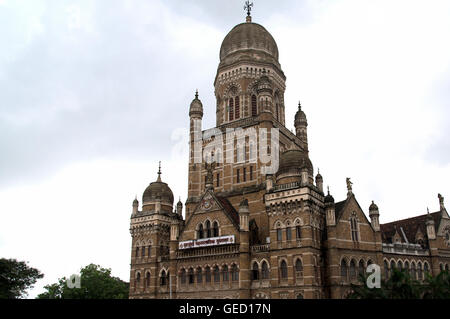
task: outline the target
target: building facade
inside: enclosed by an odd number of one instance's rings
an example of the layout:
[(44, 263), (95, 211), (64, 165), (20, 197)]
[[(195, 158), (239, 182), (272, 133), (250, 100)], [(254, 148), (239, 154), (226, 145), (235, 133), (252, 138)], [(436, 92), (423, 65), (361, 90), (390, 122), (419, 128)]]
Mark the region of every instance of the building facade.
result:
[[(344, 298), (349, 292), (351, 282), (357, 282), (358, 273), (364, 273), (369, 264), (379, 264), (383, 276), (387, 276), (394, 267), (407, 268), (417, 280), (423, 280), (425, 273), (436, 274), (450, 266), (450, 219), (444, 204), (444, 198), (439, 194), (439, 211), (386, 224), (379, 224), (379, 209), (373, 202), (368, 209), (368, 218), (353, 193), (351, 180), (347, 178), (347, 196), (344, 200), (336, 202), (329, 192), (325, 193), (322, 176), (318, 173), (314, 176), (313, 165), (309, 157), (306, 116), (299, 105), (294, 119), (295, 133), (286, 128), (284, 96), (286, 79), (278, 59), (278, 48), (274, 39), (264, 27), (253, 22), (249, 13), (245, 22), (237, 25), (227, 34), (220, 48), (220, 61), (214, 83), (216, 100), (216, 128), (202, 131), (203, 106), (197, 93), (189, 108), (190, 132), (190, 151), (188, 181), (188, 195), (183, 212), (183, 205), (180, 200), (174, 208), (174, 196), (169, 186), (162, 181), (160, 169), (156, 181), (151, 183), (143, 193), (141, 210), (137, 198), (133, 203), (130, 229), (132, 240), (130, 282), (130, 298)], [(277, 137), (277, 144), (261, 144), (262, 130), (266, 130), (268, 139)], [(275, 160), (278, 164), (275, 171), (266, 170)], [(262, 152), (271, 157), (270, 165), (261, 156)], [(257, 134), (241, 134), (239, 129)]]

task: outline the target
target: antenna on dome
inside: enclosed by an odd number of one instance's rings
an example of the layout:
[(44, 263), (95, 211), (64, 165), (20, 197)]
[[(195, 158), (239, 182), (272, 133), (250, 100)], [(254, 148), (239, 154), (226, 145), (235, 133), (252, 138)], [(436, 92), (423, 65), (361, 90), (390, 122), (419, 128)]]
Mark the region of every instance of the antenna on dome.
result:
[(243, 9), (247, 11), (246, 23), (247, 21), (248, 23), (252, 21), (251, 18), (251, 11), (253, 6), (253, 2), (250, 3), (248, 0), (245, 3), (244, 7), (245, 8)]

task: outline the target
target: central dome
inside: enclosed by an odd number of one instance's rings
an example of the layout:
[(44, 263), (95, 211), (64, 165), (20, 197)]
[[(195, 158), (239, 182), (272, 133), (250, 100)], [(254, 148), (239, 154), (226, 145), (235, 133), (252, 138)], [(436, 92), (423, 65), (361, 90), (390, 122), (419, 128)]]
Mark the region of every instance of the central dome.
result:
[(222, 43), (220, 51), (220, 64), (227, 64), (239, 60), (248, 56), (262, 62), (268, 62), (278, 64), (278, 56), (279, 56), (277, 44), (271, 34), (262, 26), (256, 23), (246, 22), (237, 25), (227, 34)]

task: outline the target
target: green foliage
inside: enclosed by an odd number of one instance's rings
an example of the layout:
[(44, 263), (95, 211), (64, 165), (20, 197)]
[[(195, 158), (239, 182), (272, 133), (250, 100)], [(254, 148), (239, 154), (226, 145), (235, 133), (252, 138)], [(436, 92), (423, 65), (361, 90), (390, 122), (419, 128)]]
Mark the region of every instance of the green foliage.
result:
[(46, 292), (38, 295), (37, 299), (127, 299), (129, 291), (129, 284), (116, 277), (111, 277), (111, 269), (107, 269), (103, 268), (98, 265), (91, 264), (81, 269), (80, 274), (80, 288), (69, 288), (67, 285), (67, 278), (65, 277), (59, 279), (57, 283), (45, 286)]
[(421, 283), (410, 276), (409, 272), (405, 270), (393, 269), (389, 278), (381, 281), (381, 288), (367, 288), (366, 281), (368, 276), (359, 276), (359, 284), (352, 284), (352, 291), (348, 296), (349, 299), (450, 299), (450, 275), (448, 271), (442, 272), (436, 277), (426, 274), (426, 279)]
[(15, 299), (27, 296), (26, 290), (32, 287), (36, 282), (36, 281), (44, 276), (39, 270), (28, 266), (26, 262), (18, 261), (15, 259), (8, 259), (2, 258), (0, 261), (0, 299)]

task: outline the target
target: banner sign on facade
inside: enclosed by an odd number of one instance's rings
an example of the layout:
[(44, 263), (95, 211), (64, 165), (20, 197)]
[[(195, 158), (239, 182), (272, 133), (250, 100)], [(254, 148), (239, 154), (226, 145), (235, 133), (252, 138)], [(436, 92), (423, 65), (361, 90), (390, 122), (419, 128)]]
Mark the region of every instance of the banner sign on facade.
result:
[(183, 249), (194, 248), (212, 246), (220, 245), (231, 244), (235, 243), (235, 239), (234, 235), (228, 235), (230, 236), (225, 236), (209, 238), (193, 240), (179, 242), (179, 249)]

